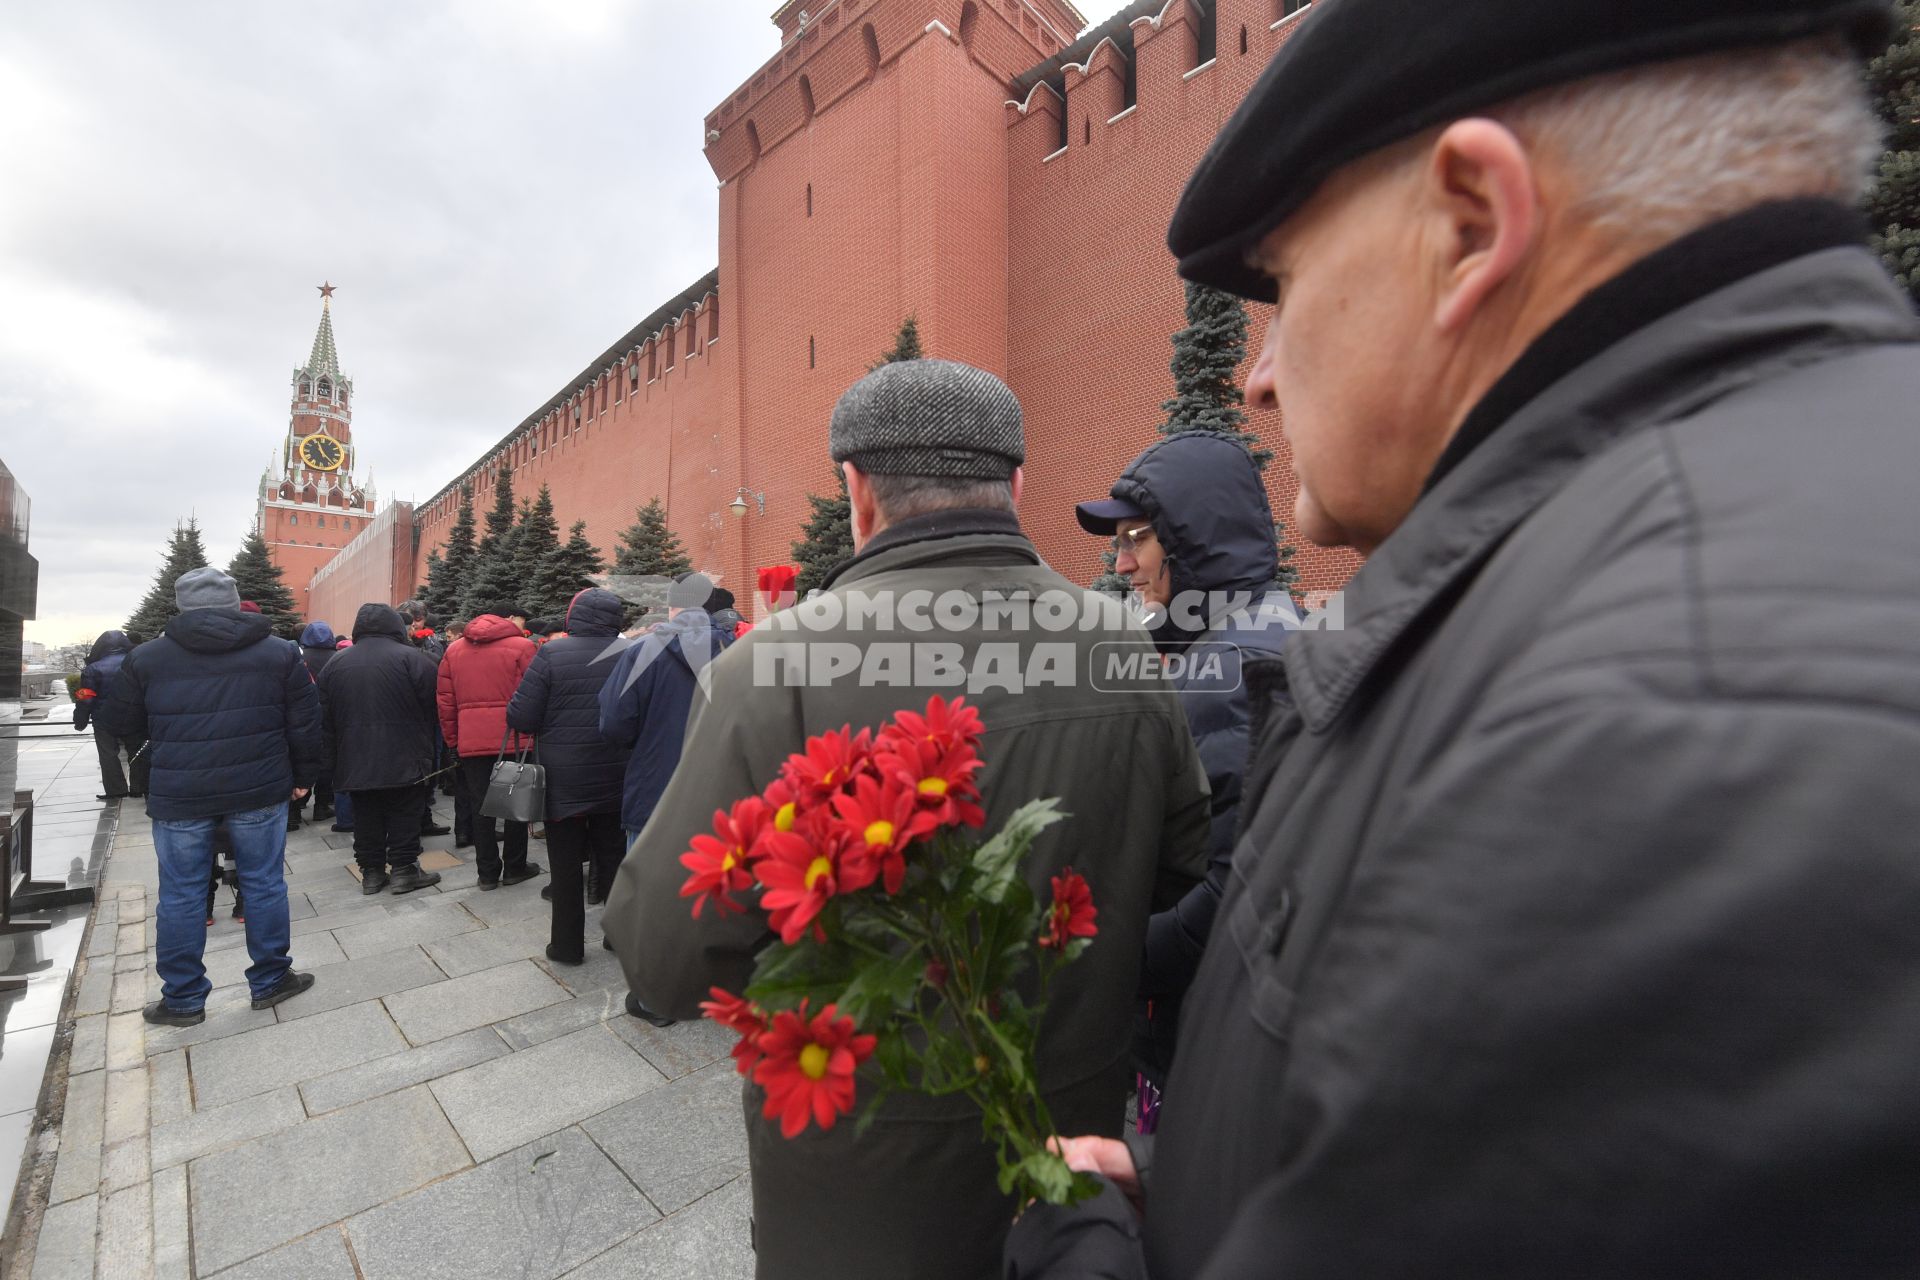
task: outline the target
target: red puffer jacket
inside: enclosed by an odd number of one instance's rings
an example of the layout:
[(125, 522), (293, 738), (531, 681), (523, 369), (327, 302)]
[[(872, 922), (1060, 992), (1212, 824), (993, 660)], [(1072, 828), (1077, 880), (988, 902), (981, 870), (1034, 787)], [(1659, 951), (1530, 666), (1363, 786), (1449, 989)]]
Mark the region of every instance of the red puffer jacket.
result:
[[(438, 668), (437, 699), (442, 732), (448, 745), (463, 757), (496, 755), (506, 734), (505, 710), (534, 655), (535, 647), (511, 621), (494, 615), (480, 615), (469, 624), (462, 638), (448, 648)], [(517, 741), (509, 739), (510, 750), (531, 740), (521, 734)]]

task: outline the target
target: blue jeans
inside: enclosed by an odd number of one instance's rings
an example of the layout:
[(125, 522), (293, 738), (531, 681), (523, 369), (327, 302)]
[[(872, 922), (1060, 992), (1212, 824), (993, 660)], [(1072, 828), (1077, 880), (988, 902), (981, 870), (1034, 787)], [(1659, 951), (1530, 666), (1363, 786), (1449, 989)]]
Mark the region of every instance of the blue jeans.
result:
[[(214, 831), (221, 818), (152, 821), (160, 881), (156, 929), (156, 967), (161, 979), (164, 1002), (171, 1008), (188, 1012), (203, 1008), (211, 986), (204, 969), (206, 891), (212, 868)], [(245, 935), (252, 963), (245, 973), (254, 999), (268, 994), (290, 968), (290, 927), (284, 860), (288, 805), (284, 801), (273, 806), (226, 815), (224, 820), (233, 845), (240, 891), (246, 903)]]

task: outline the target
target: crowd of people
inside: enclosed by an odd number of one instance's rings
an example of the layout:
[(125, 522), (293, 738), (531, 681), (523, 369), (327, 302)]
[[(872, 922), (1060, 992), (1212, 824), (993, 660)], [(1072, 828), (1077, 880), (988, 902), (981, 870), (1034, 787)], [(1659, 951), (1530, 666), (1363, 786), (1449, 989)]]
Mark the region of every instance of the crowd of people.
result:
[[(1028, 800), (1056, 796), (1069, 819), (1041, 835), (1028, 874), (1037, 892), (1069, 863), (1094, 887), (1099, 937), (1057, 980), (1038, 1046), (1039, 1083), (1070, 1164), (1101, 1179), (1101, 1195), (1075, 1207), (1014, 1205), (999, 1189), (982, 1115), (957, 1098), (891, 1094), (870, 1121), (784, 1138), (746, 1085), (755, 1249), (761, 1276), (1219, 1280), (1249, 1276), (1900, 1276), (1920, 1263), (1920, 1104), (1913, 1059), (1920, 1042), (1920, 788), (1920, 510), (1908, 491), (1920, 467), (1920, 325), (1852, 213), (1876, 139), (1857, 59), (1885, 35), (1874, 0), (1623, 0), (1580, 18), (1524, 0), (1441, 13), (1413, 0), (1339, 0), (1310, 12), (1201, 162), (1169, 236), (1184, 277), (1276, 306), (1246, 394), (1282, 418), (1298, 483), (1296, 531), (1367, 555), (1334, 629), (1307, 629), (1277, 577), (1273, 511), (1243, 440), (1199, 430), (1156, 442), (1074, 513), (1134, 589), (1133, 612), (1054, 573), (1020, 526), (1027, 453), (1021, 405), (992, 373), (936, 358), (882, 365), (845, 392), (825, 433), (847, 486), (856, 551), (817, 593), (736, 636), (703, 578), (677, 583), (665, 621), (629, 637), (617, 596), (590, 588), (547, 628), (500, 603), (442, 650), (419, 616), (366, 604), (343, 653), (316, 622), (298, 646), (271, 638), (217, 570), (183, 576), (167, 636), (133, 648), (110, 632), (94, 647), (75, 724), (96, 726), (106, 795), (145, 791), (161, 860), (158, 1023), (203, 1017), (202, 902), (216, 824), (228, 832), (244, 897), (256, 1008), (296, 995), (278, 866), (289, 810), (318, 785), (350, 797), (364, 892), (417, 890), (427, 786), (451, 776), (483, 890), (536, 877), (527, 824), (488, 816), (489, 779), (526, 749), (544, 768), (554, 963), (583, 962), (587, 903), (598, 902), (637, 1017), (694, 1018), (714, 987), (740, 991), (770, 933), (764, 912), (689, 911), (680, 854), (735, 800), (762, 792), (809, 735), (875, 724), (935, 693), (964, 692), (986, 726), (978, 780), (990, 830)], [(981, 608), (873, 608), (917, 596), (1065, 601), (1071, 625), (1005, 629)], [(908, 656), (887, 666), (792, 663), (806, 649)], [(1218, 659), (1114, 666), (1113, 654)]]

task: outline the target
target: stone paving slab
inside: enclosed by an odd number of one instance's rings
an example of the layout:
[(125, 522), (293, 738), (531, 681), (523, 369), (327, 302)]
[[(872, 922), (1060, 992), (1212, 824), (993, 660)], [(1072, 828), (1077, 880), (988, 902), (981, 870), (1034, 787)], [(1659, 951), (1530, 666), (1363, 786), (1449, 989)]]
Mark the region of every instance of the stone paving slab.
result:
[[(738, 1037), (724, 1027), (704, 1019), (676, 1023), (668, 1028), (658, 1028), (637, 1018), (623, 1016), (608, 1023), (611, 1028), (645, 1057), (665, 1078), (676, 1079), (702, 1069), (719, 1060), (728, 1060)], [(608, 994), (618, 1002), (623, 1014), (625, 990), (621, 988)]]
[(551, 934), (551, 924), (545, 914), (528, 918), (505, 921), (484, 929), (425, 944), (425, 951), (447, 975), (456, 978), (485, 969), (543, 954)]
[(747, 1172), (747, 1149), (741, 1081), (730, 1060), (643, 1094), (583, 1123), (582, 1127), (662, 1213), (672, 1214)]
[(512, 1276), (520, 1280), (549, 1280), (614, 1245), (659, 1215), (585, 1134), (570, 1128), (505, 1154), (350, 1220), (346, 1228), (364, 1280), (412, 1280), (424, 1276)]
[(407, 1047), (405, 1041), (378, 1001), (371, 1001), (260, 1029), (249, 1034), (193, 1046), (189, 1051), (197, 1098), (204, 1107), (214, 1100), (233, 1101), (361, 1063)]
[(603, 991), (587, 996), (573, 998), (497, 1024), (493, 1028), (511, 1048), (520, 1051), (598, 1023), (606, 1023), (617, 1028), (619, 1021), (634, 1021), (625, 1015), (621, 993)]
[(391, 1199), (470, 1164), (466, 1150), (425, 1087), (416, 1087), (324, 1116), (232, 1149), (201, 1158), (190, 1165), (194, 1259), (199, 1272), (214, 1272)]
[[(331, 934), (323, 932), (296, 938), (289, 950), (295, 969), (307, 970), (343, 962), (347, 958)], [(253, 962), (244, 945), (205, 953), (204, 963), (209, 980), (216, 989), (246, 982), (245, 972)]]
[(444, 980), (446, 976), (419, 947), (313, 967), (317, 984), (304, 994), (274, 1008), (280, 1022), (294, 1021), (351, 1004), (376, 999)]
[(411, 909), (403, 908), (397, 903), (384, 918), (336, 929), (335, 936), (348, 958), (359, 958), (429, 942), (482, 928), (483, 924), (457, 903), (430, 902)]
[(524, 959), (388, 997), (385, 1003), (395, 1023), (413, 1044), (422, 1044), (513, 1017), (569, 999), (569, 993), (539, 967)]
[[(341, 1230), (329, 1227), (235, 1267), (217, 1272), (217, 1280), (360, 1280)], [(481, 1280), (477, 1274), (472, 1280)]]
[(152, 1133), (152, 1164), (157, 1170), (171, 1167), (293, 1126), (308, 1118), (297, 1089), (289, 1086), (260, 1095), (196, 1111), (192, 1115), (170, 1123), (156, 1125)]
[(32, 1274), (34, 1280), (91, 1280), (95, 1273), (94, 1268), (98, 1212), (98, 1196), (90, 1193), (82, 1197), (54, 1205), (47, 1209), (39, 1230)]
[(187, 1174), (184, 1167), (174, 1167), (155, 1172), (152, 1186), (154, 1247), (153, 1266), (154, 1280), (189, 1280), (192, 1275), (190, 1252), (190, 1216)]
[(252, 1010), (250, 990), (244, 984), (217, 989), (211, 993), (206, 1004), (204, 1022), (190, 1027), (144, 1026), (144, 1050), (149, 1056), (210, 1042), (275, 1025), (276, 1019), (273, 1009)]
[(476, 1160), (484, 1160), (585, 1119), (664, 1083), (663, 1078), (641, 1057), (603, 1027), (595, 1026), (442, 1078), (429, 1086)]
[(473, 1031), (385, 1057), (301, 1083), (300, 1090), (309, 1114), (315, 1116), (452, 1073), (506, 1055), (510, 1046), (491, 1028), (481, 1027)]
[(186, 1052), (182, 1049), (152, 1056), (148, 1060), (150, 1095), (150, 1123), (156, 1128), (182, 1120), (193, 1114), (194, 1105)]
[(742, 1177), (681, 1211), (630, 1237), (627, 1241), (566, 1274), (563, 1280), (753, 1280), (755, 1271), (747, 1224), (752, 1211), (749, 1179)]
[(59, 1204), (95, 1193), (99, 1180), (103, 1144), (106, 1074), (103, 1070), (68, 1076), (66, 1108), (55, 1172), (50, 1194), (50, 1203)]

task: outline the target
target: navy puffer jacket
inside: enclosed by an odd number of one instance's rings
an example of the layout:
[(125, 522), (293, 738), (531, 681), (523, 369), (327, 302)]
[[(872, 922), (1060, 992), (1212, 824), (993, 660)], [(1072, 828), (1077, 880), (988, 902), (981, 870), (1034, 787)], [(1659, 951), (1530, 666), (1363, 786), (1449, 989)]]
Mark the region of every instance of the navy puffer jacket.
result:
[(184, 611), (168, 622), (163, 636), (138, 647), (126, 659), (98, 716), (111, 733), (148, 738), (151, 770), (147, 807), (151, 818), (181, 820), (243, 812), (286, 802), (295, 786), (310, 787), (319, 771), (319, 696), (297, 645), (273, 636), (271, 618), (235, 610), (207, 608)]
[(351, 792), (413, 786), (434, 772), (436, 753), (435, 669), (431, 660), (412, 646), (405, 621), (397, 611), (383, 604), (369, 603), (360, 608), (353, 631), (354, 645), (334, 656), (317, 681), (322, 700), (324, 763), (337, 791)]
[(1274, 586), (1278, 565), (1274, 521), (1260, 473), (1239, 440), (1219, 433), (1193, 432), (1171, 436), (1146, 449), (1110, 490), (1145, 510), (1167, 558), (1174, 603), (1154, 639), (1164, 653), (1211, 787), (1211, 858), (1208, 877), (1172, 908), (1150, 919), (1142, 971), (1142, 994), (1154, 1000), (1154, 1012), (1135, 1047), (1144, 1065), (1158, 1078), (1171, 1060), (1180, 996), (1193, 980), (1217, 914), (1230, 868), (1249, 744), (1250, 702), (1241, 664), (1247, 659), (1277, 657), (1297, 616), (1290, 597)]
[(567, 634), (540, 647), (507, 708), (508, 724), (521, 732), (536, 735), (538, 760), (547, 770), (546, 795), (547, 817), (551, 822), (588, 813), (618, 812), (631, 745), (610, 744), (599, 732), (599, 693), (625, 644), (619, 638), (622, 603), (612, 592), (595, 588), (576, 594), (564, 621)]
[(102, 632), (90, 649), (76, 696), (73, 723), (76, 729), (87, 729), (95, 709), (108, 694), (126, 656), (133, 647), (125, 634), (117, 630)]
[(680, 760), (699, 672), (731, 642), (731, 635), (715, 629), (704, 610), (685, 609), (624, 650), (599, 691), (599, 727), (607, 741), (630, 751), (621, 808), (623, 829), (634, 833), (644, 828)]

